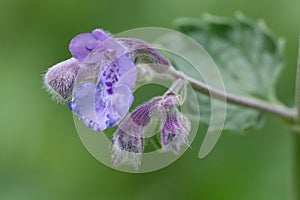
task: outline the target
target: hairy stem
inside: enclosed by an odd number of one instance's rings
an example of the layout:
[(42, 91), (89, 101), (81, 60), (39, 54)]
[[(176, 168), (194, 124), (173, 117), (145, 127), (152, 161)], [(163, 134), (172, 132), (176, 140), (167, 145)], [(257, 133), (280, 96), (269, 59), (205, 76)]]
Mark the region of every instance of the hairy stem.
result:
[(295, 121), (297, 120), (297, 110), (293, 108), (291, 108), (284, 106), (271, 104), (267, 102), (260, 100), (237, 95), (225, 92), (216, 88), (207, 85), (195, 79), (190, 77), (183, 73), (176, 70), (172, 67), (170, 67), (168, 72), (173, 75), (173, 76), (178, 78), (182, 78), (189, 82), (193, 88), (195, 90), (206, 95), (209, 95), (217, 99), (229, 102), (230, 103), (243, 106), (248, 107), (267, 112), (274, 114), (288, 120)]

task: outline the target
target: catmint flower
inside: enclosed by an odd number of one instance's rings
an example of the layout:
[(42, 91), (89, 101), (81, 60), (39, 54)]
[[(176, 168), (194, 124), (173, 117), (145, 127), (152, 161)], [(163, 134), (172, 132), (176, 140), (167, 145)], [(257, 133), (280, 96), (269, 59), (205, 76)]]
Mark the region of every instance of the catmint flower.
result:
[(136, 108), (132, 113), (128, 115), (125, 119), (120, 125), (116, 132), (114, 134), (111, 146), (112, 152), (113, 152), (112, 157), (113, 162), (116, 167), (123, 163), (128, 163), (133, 165), (136, 170), (137, 170), (140, 164), (141, 156), (144, 150), (144, 140), (143, 138), (148, 125), (150, 122), (151, 117), (156, 105), (161, 99), (161, 97), (157, 97), (152, 99), (148, 102)]
[(100, 68), (102, 71), (98, 77), (97, 83), (85, 83), (79, 86), (75, 91), (73, 99), (69, 104), (71, 110), (77, 114), (87, 126), (95, 131), (102, 131), (117, 124), (125, 116), (134, 100), (134, 97), (131, 91), (131, 87), (134, 85), (136, 78), (136, 72), (135, 65), (127, 57), (123, 56), (114, 61), (107, 67), (102, 65), (102, 61)]
[[(82, 59), (82, 62), (96, 62), (100, 61), (100, 68), (97, 83), (85, 83), (81, 85), (75, 90), (73, 99), (69, 104), (70, 109), (84, 122), (84, 124), (95, 131), (102, 131), (119, 123), (127, 113), (134, 99), (131, 89), (135, 83), (137, 74), (135, 65), (128, 55), (122, 55), (118, 53), (125, 52), (125, 48), (111, 37), (103, 34), (101, 38), (100, 30), (94, 30), (92, 34), (81, 34), (75, 37), (71, 42), (70, 49), (73, 56)], [(99, 33), (99, 37), (94, 34)], [(88, 48), (88, 51), (83, 50)]]
[[(76, 36), (70, 43), (70, 50), (73, 56), (74, 57), (84, 63), (100, 62), (100, 67), (98, 79), (96, 84), (92, 83), (87, 83), (82, 85), (75, 91), (73, 100), (69, 104), (70, 109), (84, 122), (84, 124), (95, 131), (102, 131), (119, 123), (127, 113), (133, 101), (134, 97), (131, 90), (135, 83), (137, 78), (137, 74), (134, 62), (137, 56), (130, 53), (135, 50), (128, 47), (131, 45), (126, 45), (108, 35), (100, 29), (96, 29), (91, 34), (87, 33)], [(150, 46), (137, 40), (129, 43), (133, 44), (137, 43), (145, 45), (143, 47), (149, 49), (147, 50), (161, 59), (159, 60), (163, 60), (159, 53), (151, 50)], [(168, 63), (165, 58), (164, 64)]]
[[(102, 131), (119, 123), (127, 113), (134, 99), (131, 89), (135, 84), (137, 80), (137, 72), (135, 64), (143, 62), (150, 62), (165, 65), (169, 65), (168, 60), (163, 57), (158, 51), (152, 48), (149, 44), (137, 39), (126, 39), (115, 38), (100, 29), (96, 29), (89, 33), (84, 33), (76, 36), (70, 41), (69, 49), (73, 57), (54, 66), (48, 70), (44, 77), (44, 83), (45, 87), (60, 103), (71, 99), (68, 104), (69, 108), (82, 120), (84, 124), (95, 131)], [(87, 74), (93, 78), (83, 77)], [(82, 82), (82, 80), (90, 80), (86, 82)], [(95, 73), (92, 76), (90, 72)]]
[(166, 95), (160, 104), (161, 108), (162, 119), (161, 134), (161, 142), (164, 150), (167, 151), (171, 151), (175, 154), (178, 155), (180, 152), (180, 147), (184, 144), (189, 145), (188, 138), (191, 127), (191, 124), (187, 117), (186, 117), (179, 111), (177, 107), (179, 103), (179, 97), (175, 95), (172, 93)]

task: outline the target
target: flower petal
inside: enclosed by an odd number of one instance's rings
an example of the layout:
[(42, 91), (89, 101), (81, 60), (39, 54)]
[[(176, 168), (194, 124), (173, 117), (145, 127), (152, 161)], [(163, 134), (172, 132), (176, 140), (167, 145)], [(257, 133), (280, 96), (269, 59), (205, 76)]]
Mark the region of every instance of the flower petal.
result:
[(128, 111), (134, 100), (134, 97), (129, 87), (125, 85), (118, 85), (114, 90), (114, 94), (112, 95), (111, 102), (111, 111), (112, 117), (117, 125), (124, 117)]
[(71, 51), (72, 56), (81, 62), (88, 63), (92, 63), (97, 62), (103, 59), (104, 55), (105, 56), (112, 60), (117, 58), (121, 56), (125, 51), (123, 46), (113, 38), (111, 37), (106, 33), (102, 30), (98, 29), (94, 29), (92, 33), (86, 33), (80, 34), (74, 37), (71, 41), (69, 47), (70, 53)]
[(95, 36), (89, 33), (85, 33), (75, 36), (71, 41), (69, 47), (69, 49), (73, 57), (82, 62), (101, 42), (95, 38)]
[(75, 92), (73, 101), (71, 102), (69, 106), (72, 111), (77, 114), (79, 118), (83, 121), (84, 124), (95, 131), (100, 131), (104, 130), (104, 127), (99, 124), (96, 116), (95, 107), (95, 97), (97, 89), (96, 85), (92, 83), (85, 83), (78, 87)]
[(116, 59), (124, 54), (125, 50), (123, 46), (114, 40), (114, 38), (109, 37), (100, 43), (88, 54), (85, 57), (82, 61), (82, 62), (86, 63), (90, 63), (97, 62), (101, 60), (106, 59), (106, 63), (108, 61), (109, 64), (116, 60)]
[(102, 89), (100, 89), (101, 91), (97, 93), (96, 98), (96, 107), (95, 109), (97, 121), (99, 124), (102, 130), (117, 125), (124, 117), (129, 110), (129, 109), (133, 102), (134, 97), (131, 91), (127, 86), (123, 85), (115, 88), (114, 87), (114, 92), (110, 95), (106, 95), (104, 94)]
[(92, 31), (92, 35), (98, 40), (102, 42), (103, 41), (109, 37), (109, 35), (104, 31), (100, 29), (95, 29)]
[(126, 56), (121, 56), (117, 61), (117, 62), (119, 66), (119, 76), (121, 77), (119, 81), (119, 84), (123, 84), (129, 86), (130, 88), (133, 87), (137, 79), (137, 71), (135, 65), (131, 59)]

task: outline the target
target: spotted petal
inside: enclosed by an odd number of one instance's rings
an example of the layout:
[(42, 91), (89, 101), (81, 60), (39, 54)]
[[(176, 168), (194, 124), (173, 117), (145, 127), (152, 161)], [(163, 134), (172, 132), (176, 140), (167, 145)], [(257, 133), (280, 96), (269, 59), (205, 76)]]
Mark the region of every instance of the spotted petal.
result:
[(129, 110), (130, 107), (133, 102), (134, 97), (130, 89), (126, 85), (121, 85), (115, 88), (113, 95), (107, 96), (103, 96), (96, 85), (92, 83), (85, 83), (77, 88), (75, 93), (73, 101), (69, 103), (70, 108), (83, 122), (87, 126), (95, 131), (102, 131), (119, 123), (124, 117)]
[(84, 33), (78, 35), (71, 40), (69, 47), (69, 49), (73, 57), (80, 61), (83, 61), (89, 53), (90, 53), (102, 42), (98, 40), (91, 34), (89, 33)]
[(99, 124), (99, 123), (96, 116), (95, 107), (95, 97), (97, 89), (96, 85), (92, 83), (85, 83), (77, 88), (75, 93), (74, 94), (74, 99), (69, 104), (70, 109), (82, 120), (84, 124), (95, 131), (100, 131), (104, 130), (104, 127)]

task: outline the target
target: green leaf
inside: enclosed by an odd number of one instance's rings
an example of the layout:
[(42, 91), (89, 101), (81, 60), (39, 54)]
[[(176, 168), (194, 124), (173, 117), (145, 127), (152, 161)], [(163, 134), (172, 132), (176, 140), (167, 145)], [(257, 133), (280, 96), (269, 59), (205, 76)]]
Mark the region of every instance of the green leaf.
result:
[[(262, 21), (256, 22), (239, 13), (233, 18), (218, 17), (206, 14), (203, 18), (199, 19), (191, 18), (179, 18), (174, 22), (176, 29), (192, 38), (202, 45), (212, 58), (217, 66), (223, 79), (226, 91), (232, 93), (263, 100), (276, 104), (277, 102), (275, 92), (275, 84), (279, 74), (284, 65), (283, 58), (283, 41), (276, 38), (270, 30), (265, 25)], [(262, 117), (260, 112), (252, 109), (227, 104), (226, 120), (223, 129), (240, 131), (253, 126), (257, 126), (261, 124)], [(199, 94), (201, 117), (201, 122), (210, 123), (210, 98), (203, 95)], [(176, 68), (183, 71), (193, 77), (194, 72), (185, 70), (187, 69), (183, 64), (183, 62), (173, 58), (172, 62)]]

